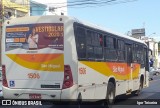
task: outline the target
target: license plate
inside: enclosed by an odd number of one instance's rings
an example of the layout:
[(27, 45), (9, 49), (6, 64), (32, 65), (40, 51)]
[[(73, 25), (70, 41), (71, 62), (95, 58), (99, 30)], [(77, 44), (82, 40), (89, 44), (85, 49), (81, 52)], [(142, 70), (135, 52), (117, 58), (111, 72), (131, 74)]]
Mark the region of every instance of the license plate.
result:
[(41, 94), (29, 94), (29, 98), (32, 99), (41, 99)]

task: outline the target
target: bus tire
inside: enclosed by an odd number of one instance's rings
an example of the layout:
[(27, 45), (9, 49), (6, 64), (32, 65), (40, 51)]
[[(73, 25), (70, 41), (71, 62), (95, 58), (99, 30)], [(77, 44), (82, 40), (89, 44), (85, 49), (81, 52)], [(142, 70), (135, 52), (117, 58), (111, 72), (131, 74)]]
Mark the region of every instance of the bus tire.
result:
[(135, 96), (139, 96), (140, 95), (143, 88), (143, 79), (140, 79), (139, 89), (137, 91), (136, 89)]
[(82, 96), (80, 92), (78, 95), (77, 102), (77, 104), (78, 108), (81, 108), (82, 100)]
[(104, 103), (106, 108), (112, 108), (113, 103), (114, 105), (115, 95), (115, 85), (111, 82), (109, 82), (107, 87), (107, 91), (106, 98)]

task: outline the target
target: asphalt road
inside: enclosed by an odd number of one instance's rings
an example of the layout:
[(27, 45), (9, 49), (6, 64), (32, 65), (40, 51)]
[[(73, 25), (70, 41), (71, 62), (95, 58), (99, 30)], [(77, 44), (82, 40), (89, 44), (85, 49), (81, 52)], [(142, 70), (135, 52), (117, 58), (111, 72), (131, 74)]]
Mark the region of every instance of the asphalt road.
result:
[[(122, 96), (118, 97), (115, 103), (115, 105), (113, 105), (113, 108), (160, 108), (160, 75), (158, 76), (154, 76), (154, 78), (151, 82), (150, 80), (150, 86), (148, 88), (144, 88), (142, 91), (140, 96), (135, 96), (131, 95), (127, 96)], [(78, 108), (78, 106), (72, 105), (71, 106), (65, 105), (55, 105), (51, 103), (45, 103), (48, 105), (36, 106), (0, 106), (0, 108), (70, 108), (68, 107), (73, 108)], [(83, 105), (82, 108), (103, 108), (102, 106), (94, 105)]]
[(117, 104), (112, 107), (115, 108), (160, 108), (160, 76), (154, 76), (153, 80), (151, 81), (150, 82), (150, 86), (148, 88), (144, 88), (142, 91), (140, 96), (136, 96), (130, 95), (131, 96), (126, 96), (127, 99), (125, 100), (119, 100), (114, 104)]

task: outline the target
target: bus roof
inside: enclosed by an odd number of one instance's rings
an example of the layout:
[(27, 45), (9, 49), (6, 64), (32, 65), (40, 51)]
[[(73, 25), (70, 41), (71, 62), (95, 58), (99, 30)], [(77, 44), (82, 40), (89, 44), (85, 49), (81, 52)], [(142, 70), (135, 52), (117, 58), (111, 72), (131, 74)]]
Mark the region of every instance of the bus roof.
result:
[[(40, 18), (44, 19), (42, 18), (46, 19), (46, 16), (48, 20), (49, 17), (54, 17), (65, 18), (69, 20), (72, 20), (73, 23), (76, 22), (85, 26), (86, 26), (96, 29), (106, 32), (110, 33), (111, 34), (117, 35), (117, 36), (131, 40), (137, 42), (147, 45), (144, 41), (128, 36), (115, 32), (114, 33), (111, 29), (110, 31), (109, 29), (95, 24), (80, 20), (77, 18), (69, 16), (52, 15), (49, 15), (45, 16), (28, 16), (31, 17), (32, 20), (28, 20), (28, 17), (22, 17), (11, 19), (12, 20), (12, 24), (10, 25), (14, 24), (18, 24), (22, 23), (24, 24), (31, 23), (35, 23), (35, 21), (42, 19)], [(7, 23), (7, 21), (4, 22)]]
[(109, 29), (95, 24), (80, 20), (76, 18), (73, 18), (74, 22), (76, 22), (86, 26), (91, 27), (95, 29), (99, 29), (99, 30), (108, 32), (108, 33), (116, 35), (120, 37), (124, 38), (137, 42), (147, 45), (145, 42), (139, 39), (134, 38), (130, 36), (125, 35), (117, 32), (115, 32)]

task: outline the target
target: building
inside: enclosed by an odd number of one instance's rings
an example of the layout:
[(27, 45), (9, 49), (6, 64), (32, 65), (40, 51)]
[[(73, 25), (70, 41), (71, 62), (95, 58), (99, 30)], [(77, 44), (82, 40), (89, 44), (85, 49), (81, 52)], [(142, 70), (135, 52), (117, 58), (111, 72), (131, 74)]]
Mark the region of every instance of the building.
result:
[(20, 17), (29, 15), (28, 12), (29, 14), (29, 9), (30, 5), (29, 4), (29, 0), (1, 0), (0, 3), (0, 27), (1, 25), (0, 33), (0, 37), (2, 33), (2, 27), (4, 20), (5, 20), (11, 17)]
[(46, 15), (47, 11), (47, 5), (39, 3), (40, 2), (36, 2), (32, 0), (30, 0), (30, 16), (39, 16)]
[(3, 10), (3, 15), (4, 17), (8, 17), (8, 12), (11, 12), (12, 16), (16, 17), (20, 17), (29, 15), (28, 12), (29, 14), (29, 9), (30, 5), (29, 4), (29, 0), (2, 0)]
[[(45, 0), (31, 0), (30, 4), (31, 3), (35, 3), (36, 2), (38, 4), (38, 2), (41, 6), (42, 4), (47, 6), (44, 10), (44, 7), (42, 10), (36, 10), (38, 9), (34, 10), (34, 13), (36, 13), (37, 15), (38, 11), (42, 11), (44, 13), (42, 15), (67, 15), (68, 14), (67, 11), (67, 0), (53, 0), (49, 1)], [(37, 6), (34, 7), (40, 8), (39, 5), (35, 5)], [(32, 10), (31, 14), (33, 12)], [(41, 14), (42, 13), (39, 14), (40, 16)], [(36, 12), (37, 11), (37, 14)]]
[[(29, 6), (29, 0), (1, 0), (0, 3), (0, 39), (1, 41), (2, 33), (2, 29), (4, 20), (11, 18), (16, 17), (28, 16), (29, 14), (27, 13), (31, 13), (29, 11), (30, 4)], [(0, 63), (1, 65), (1, 61), (0, 59)], [(1, 49), (1, 45), (0, 47)]]

